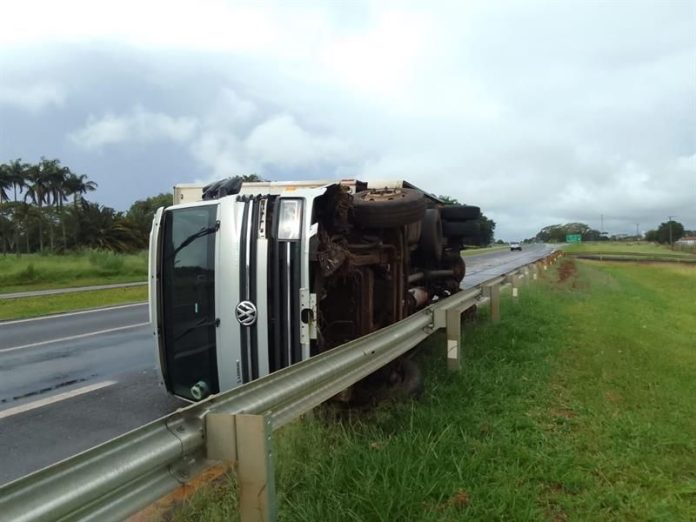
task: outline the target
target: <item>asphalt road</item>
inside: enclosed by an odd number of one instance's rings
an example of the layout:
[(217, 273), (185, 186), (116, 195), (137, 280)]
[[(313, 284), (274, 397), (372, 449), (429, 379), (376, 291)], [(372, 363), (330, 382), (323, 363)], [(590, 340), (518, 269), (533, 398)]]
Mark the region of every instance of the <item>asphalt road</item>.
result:
[[(146, 304), (139, 304), (94, 311), (81, 312), (28, 320), (0, 323), (0, 484), (4, 483), (96, 445), (167, 414), (184, 405), (183, 401), (170, 397), (157, 383), (156, 360)], [(486, 280), (506, 273), (546, 255), (551, 249), (543, 245), (532, 245), (520, 252), (498, 251), (466, 258), (467, 274), (462, 287), (470, 288)]]
[(551, 253), (553, 248), (543, 244), (524, 245), (523, 251), (496, 251), (485, 254), (470, 256), (465, 258), (466, 268), (466, 274), (462, 286), (464, 288), (471, 288), (480, 284), (485, 281), (510, 272), (521, 266), (531, 263)]
[(147, 305), (140, 304), (26, 320), (0, 323), (0, 484), (4, 483), (87, 449), (169, 413), (186, 403), (168, 395), (158, 384), (154, 346), (150, 329)]

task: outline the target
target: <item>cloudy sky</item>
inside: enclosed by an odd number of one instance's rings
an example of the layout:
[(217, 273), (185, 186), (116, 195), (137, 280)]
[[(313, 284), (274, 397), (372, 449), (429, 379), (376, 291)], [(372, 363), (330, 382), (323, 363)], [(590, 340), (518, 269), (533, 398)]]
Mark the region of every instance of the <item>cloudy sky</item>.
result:
[(247, 2), (215, 0), (24, 1), (0, 3), (0, 17), (5, 21), (0, 36), (0, 160), (55, 158), (100, 184), (93, 200), (124, 210), (136, 199), (171, 190), (174, 183), (212, 180), (252, 172), (269, 179), (404, 178), (429, 191), (478, 205), (498, 224), (496, 237), (511, 240), (533, 236), (544, 225), (580, 220), (600, 229), (601, 215), (608, 233), (628, 233), (655, 227), (670, 216), (696, 230), (696, 0), (615, 1), (421, 1)]

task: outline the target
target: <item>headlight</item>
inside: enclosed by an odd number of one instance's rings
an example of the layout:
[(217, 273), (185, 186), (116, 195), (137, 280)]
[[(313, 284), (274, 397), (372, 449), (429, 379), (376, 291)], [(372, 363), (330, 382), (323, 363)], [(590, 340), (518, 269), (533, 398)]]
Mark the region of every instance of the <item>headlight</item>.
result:
[(280, 203), (278, 227), (278, 232), (277, 236), (279, 240), (293, 240), (301, 238), (302, 210), (302, 200), (296, 199), (281, 199)]

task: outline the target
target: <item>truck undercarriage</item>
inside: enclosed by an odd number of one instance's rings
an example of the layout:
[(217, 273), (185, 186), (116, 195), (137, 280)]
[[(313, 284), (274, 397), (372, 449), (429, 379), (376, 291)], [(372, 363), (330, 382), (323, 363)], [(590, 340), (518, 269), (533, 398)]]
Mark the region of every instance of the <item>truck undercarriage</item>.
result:
[[(310, 251), (310, 270), (317, 299), (318, 338), (312, 350), (313, 355), (325, 351), (399, 321), (435, 300), (446, 297), (457, 291), (465, 273), (465, 265), (459, 254), (461, 244), (453, 238), (448, 245), (442, 234), (439, 210), (419, 193), (409, 193), (409, 200), (393, 204), (394, 198), (408, 189), (382, 191), (376, 199), (361, 199), (362, 193), (352, 196), (340, 186), (333, 186), (315, 204), (315, 219), (319, 226)], [(400, 384), (410, 381), (406, 391), (419, 392), (419, 372), (410, 362), (396, 361), (362, 384)]]

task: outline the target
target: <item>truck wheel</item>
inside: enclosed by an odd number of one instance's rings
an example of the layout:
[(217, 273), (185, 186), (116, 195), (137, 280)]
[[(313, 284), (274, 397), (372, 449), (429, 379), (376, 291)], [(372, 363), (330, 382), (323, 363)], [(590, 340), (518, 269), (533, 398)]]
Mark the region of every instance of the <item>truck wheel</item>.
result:
[(420, 241), (420, 248), (427, 258), (433, 260), (438, 261), (442, 258), (443, 242), (443, 238), (442, 223), (440, 217), (440, 212), (436, 209), (427, 209), (422, 222)]
[(480, 207), (465, 205), (452, 205), (440, 208), (442, 219), (450, 221), (462, 221), (479, 219), (481, 215)]
[(442, 225), (444, 235), (447, 237), (452, 237), (475, 236), (479, 234), (480, 230), (480, 224), (474, 220), (470, 220), (468, 221), (444, 221)]
[(400, 188), (402, 189), (389, 189), (369, 190), (356, 193), (353, 198), (354, 221), (365, 228), (389, 228), (398, 227), (423, 220), (427, 203), (422, 193), (416, 190)]
[(454, 275), (454, 279), (459, 283), (462, 281), (465, 276), (466, 272), (466, 266), (464, 261), (458, 254), (451, 259), (450, 260), (450, 267), (453, 271)]
[(393, 391), (400, 396), (406, 397), (419, 398), (422, 394), (424, 390), (424, 385), (423, 376), (420, 368), (415, 362), (410, 359), (403, 358), (395, 362), (393, 378)]

